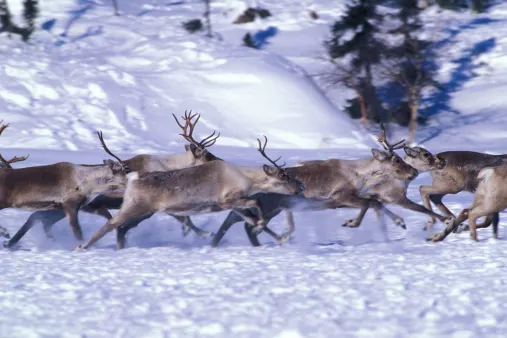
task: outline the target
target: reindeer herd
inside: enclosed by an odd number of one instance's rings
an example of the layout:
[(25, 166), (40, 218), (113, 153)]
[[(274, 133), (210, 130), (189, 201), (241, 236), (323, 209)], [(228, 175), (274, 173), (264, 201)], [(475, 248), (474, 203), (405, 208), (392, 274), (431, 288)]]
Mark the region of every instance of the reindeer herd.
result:
[[(101, 132), (96, 132), (104, 151), (117, 160), (104, 160), (102, 164), (75, 164), (66, 162), (15, 169), (10, 164), (26, 160), (27, 156), (6, 160), (0, 155), (0, 208), (18, 208), (34, 211), (12, 239), (5, 228), (0, 226), (0, 234), (9, 239), (3, 245), (8, 248), (14, 247), (35, 224), (42, 223), (46, 236), (51, 237), (51, 228), (58, 221), (67, 218), (76, 239), (82, 243), (83, 236), (77, 213), (81, 211), (104, 217), (108, 221), (86, 242), (75, 249), (86, 250), (110, 231), (116, 230), (117, 249), (125, 248), (127, 232), (157, 212), (164, 212), (178, 220), (182, 225), (183, 236), (193, 230), (199, 237), (212, 237), (211, 246), (216, 247), (233, 224), (242, 221), (251, 245), (260, 246), (258, 235), (264, 231), (279, 243), (288, 241), (295, 230), (293, 211), (356, 208), (360, 209), (358, 216), (343, 223), (347, 227), (359, 227), (368, 209), (373, 208), (382, 226), (383, 234), (388, 235), (382, 215), (386, 215), (397, 225), (406, 228), (404, 220), (384, 206), (393, 204), (428, 215), (427, 230), (438, 220), (446, 225), (444, 230), (429, 237), (432, 242), (441, 241), (452, 232), (459, 232), (467, 229), (462, 223), (468, 218), (471, 239), (477, 240), (476, 229), (492, 225), (494, 237), (498, 236), (499, 212), (507, 207), (507, 190), (501, 188), (507, 179), (507, 155), (495, 155), (466, 151), (449, 151), (435, 155), (420, 147), (405, 147), (404, 140), (391, 144), (387, 139), (383, 124), (377, 141), (385, 150), (372, 149), (372, 157), (355, 160), (334, 159), (305, 161), (290, 167), (278, 164), (279, 158), (273, 161), (266, 153), (267, 138), (262, 142), (258, 138), (258, 151), (269, 163), (260, 168), (239, 166), (214, 155), (208, 150), (221, 135), (214, 132), (199, 142), (193, 136), (193, 131), (201, 115), (186, 111), (181, 122), (172, 114), (181, 131), (181, 135), (188, 143), (181, 154), (161, 155), (138, 155), (123, 161), (108, 149)], [(191, 215), (231, 210), (216, 234), (200, 229), (190, 220)], [(456, 216), (443, 204), (442, 199), (446, 194), (455, 194), (463, 191), (475, 193), (473, 205)], [(431, 171), (432, 184), (419, 187), (424, 207), (406, 197), (408, 185), (422, 171)], [(283, 211), (286, 217), (286, 229), (281, 235), (268, 228), (269, 221)], [(431, 209), (432, 201), (443, 215), (437, 214)], [(394, 151), (403, 148), (405, 155), (403, 159)], [(483, 223), (477, 225), (477, 218), (486, 216)], [(7, 128), (9, 124), (0, 126), (0, 135)], [(119, 210), (113, 217), (108, 210)]]

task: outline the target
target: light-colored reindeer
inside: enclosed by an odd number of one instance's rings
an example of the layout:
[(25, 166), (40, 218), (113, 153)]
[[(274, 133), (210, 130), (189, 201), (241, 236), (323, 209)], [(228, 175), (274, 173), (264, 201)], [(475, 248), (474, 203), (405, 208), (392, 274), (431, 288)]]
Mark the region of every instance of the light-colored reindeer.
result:
[[(393, 151), (398, 147), (402, 147), (403, 140), (390, 146), (385, 137), (385, 132), (382, 128), (380, 139), (382, 144), (388, 151), (372, 149), (373, 157), (356, 160), (349, 160), (333, 159), (302, 162), (298, 165), (286, 169), (289, 174), (304, 183), (306, 187), (304, 197), (296, 196), (284, 196), (273, 194), (265, 194), (257, 197), (261, 202), (262, 210), (267, 222), (285, 209), (287, 220), (287, 228), (283, 235), (279, 236), (267, 227), (263, 229), (278, 241), (286, 241), (294, 231), (293, 215), (291, 209), (302, 210), (317, 210), (341, 208), (345, 207), (362, 208), (357, 218), (348, 221), (342, 226), (351, 227), (358, 227), (369, 207), (374, 207), (380, 220), (384, 211), (401, 226), (405, 226), (403, 220), (383, 206), (379, 200), (381, 195), (388, 202), (393, 201), (401, 205), (417, 211), (425, 209), (406, 198), (406, 185), (416, 177), (419, 172), (406, 163)], [(231, 225), (242, 220), (234, 214), (230, 212), (212, 241), (212, 245), (216, 247)], [(245, 225), (249, 238), (253, 245), (260, 245), (256, 237), (257, 233)], [(442, 218), (443, 221), (452, 222), (452, 220)], [(384, 235), (386, 230), (384, 226)]]
[[(220, 135), (215, 132), (200, 141), (196, 141), (193, 136), (194, 129), (201, 115), (186, 111), (182, 118), (185, 124), (181, 124), (173, 113), (173, 117), (183, 132), (181, 134), (190, 144), (185, 146), (186, 152), (181, 154), (161, 155), (156, 155), (140, 154), (121, 162), (132, 171), (143, 172), (162, 171), (166, 171), (185, 168), (199, 165), (212, 161), (221, 159), (209, 152), (208, 148), (214, 144)], [(43, 223), (46, 234), (50, 237), (50, 231), (53, 225), (65, 217), (64, 210), (40, 210), (33, 213), (26, 222), (11, 239), (3, 245), (10, 248), (17, 243), (31, 227), (33, 227), (39, 221)], [(125, 188), (112, 191), (107, 191), (98, 196), (90, 202), (82, 206), (80, 210), (88, 213), (100, 215), (108, 219), (113, 218), (107, 209), (119, 209), (123, 201), (123, 195)], [(211, 233), (203, 230), (194, 225), (189, 216), (169, 215), (173, 217), (183, 224), (183, 234), (186, 235), (190, 229), (197, 233), (200, 237), (209, 237)], [(125, 245), (125, 234), (131, 228), (138, 224), (130, 224), (129, 226), (118, 229), (117, 234), (117, 247), (122, 249)], [(102, 134), (98, 133), (99, 139), (106, 152), (120, 161), (116, 156), (111, 153), (103, 141)]]
[[(259, 193), (275, 193), (291, 195), (301, 194), (305, 188), (301, 182), (293, 177), (284, 169), (273, 161), (264, 153), (267, 141), (262, 148), (259, 140), (259, 152), (274, 165), (272, 166), (264, 165), (263, 168), (258, 168), (237, 166), (224, 161), (213, 161), (199, 166), (173, 171), (142, 173), (134, 172), (128, 175), (128, 182), (124, 197), (124, 201), (118, 213), (93, 235), (87, 243), (77, 248), (82, 250), (89, 248), (107, 233), (114, 229), (134, 223), (138, 223), (150, 217), (157, 212), (165, 212), (183, 216), (228, 210), (232, 210), (241, 215), (243, 219), (253, 226), (260, 229), (264, 228), (264, 218), (258, 201), (250, 196)], [(245, 214), (244, 210), (251, 208), (257, 210), (257, 215), (253, 217)]]
[[(443, 197), (448, 194), (456, 194), (462, 191), (474, 192), (477, 188), (479, 181), (479, 172), (483, 169), (489, 167), (495, 167), (503, 164), (505, 159), (507, 159), (507, 155), (492, 155), (483, 153), (468, 151), (450, 151), (433, 154), (421, 147), (405, 147), (404, 150), (406, 154), (404, 160), (421, 172), (430, 171), (432, 176), (432, 185), (422, 185), (419, 190), (425, 206), (431, 210), (431, 202), (433, 202), (442, 213), (447, 216), (454, 216), (452, 212), (446, 207), (442, 201)], [(430, 217), (425, 228), (430, 229), (435, 222), (434, 218)], [(492, 218), (488, 219), (479, 227), (486, 227), (490, 225)], [(498, 218), (498, 214), (494, 217)]]
[[(477, 241), (477, 229), (487, 227), (492, 223), (493, 238), (498, 239), (499, 212), (507, 208), (507, 191), (505, 188), (507, 185), (507, 163), (502, 164), (480, 170), (476, 178), (477, 185), (474, 195), (474, 200), (472, 206), (461, 211), (454, 223), (449, 225), (441, 232), (432, 235), (427, 239), (435, 242), (442, 241), (465, 220), (468, 218), (470, 234), (472, 240)], [(483, 224), (477, 224), (477, 219), (484, 216), (487, 217)]]

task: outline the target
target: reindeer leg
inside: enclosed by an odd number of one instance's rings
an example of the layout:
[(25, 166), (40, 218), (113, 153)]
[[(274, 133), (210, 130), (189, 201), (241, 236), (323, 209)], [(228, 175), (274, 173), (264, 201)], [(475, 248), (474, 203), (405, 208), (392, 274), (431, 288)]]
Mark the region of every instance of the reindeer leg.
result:
[(261, 246), (261, 245), (258, 239), (258, 234), (255, 233), (252, 226), (246, 222), (244, 224), (245, 230), (247, 234), (249, 240), (252, 246), (257, 247)]
[(455, 217), (453, 216), (446, 217), (435, 213), (434, 212), (429, 210), (425, 207), (418, 204), (405, 197), (405, 198), (397, 203), (399, 205), (404, 208), (414, 211), (418, 212), (423, 213), (436, 218), (447, 225), (451, 225), (455, 220)]
[(243, 220), (243, 218), (235, 212), (231, 211), (226, 218), (213, 238), (211, 242), (211, 246), (213, 247), (217, 247), (219, 243), (232, 225)]
[(8, 239), (10, 238), (10, 235), (7, 229), (2, 226), (0, 226), (0, 236), (4, 237)]
[(346, 202), (341, 202), (345, 205), (352, 207), (360, 207), (361, 209), (359, 214), (355, 219), (351, 219), (345, 222), (342, 226), (347, 227), (359, 227), (366, 213), (370, 206), (370, 200), (361, 198), (354, 196), (355, 197), (349, 196)]
[(281, 237), (282, 242), (285, 242), (289, 240), (292, 236), (295, 230), (295, 225), (293, 217), (293, 212), (289, 209), (285, 209), (286, 223), (286, 228), (280, 237)]
[(382, 204), (382, 209), (387, 216), (397, 225), (404, 229), (406, 229), (406, 225), (403, 218), (402, 218), (396, 214), (391, 211), (383, 205)]
[(4, 242), (4, 247), (10, 248), (19, 242), (20, 239), (40, 220), (46, 228), (46, 224), (51, 224), (51, 225), (56, 223), (65, 217), (65, 213), (61, 210), (40, 210), (42, 211), (37, 211), (31, 214), (27, 221), (25, 223), (16, 233), (9, 241)]
[(493, 215), (492, 220), (493, 228), (492, 226), (493, 233), (493, 237), (496, 239), (498, 239), (498, 232), (499, 216), (499, 212), (495, 212)]
[(153, 214), (153, 212), (146, 210), (146, 211), (135, 208), (130, 208), (132, 209), (121, 210), (112, 218), (106, 222), (106, 224), (95, 233), (92, 236), (84, 245), (79, 245), (76, 250), (86, 250), (92, 246), (96, 242), (101, 239), (104, 235), (113, 230), (119, 228), (123, 226), (127, 227), (133, 224), (137, 224), (141, 222), (146, 219), (150, 218)]
[(469, 216), (470, 209), (463, 209), (453, 222), (447, 225), (445, 229), (442, 232), (433, 234), (426, 239), (429, 241), (437, 242), (443, 240), (459, 226), (462, 222), (466, 220)]
[(181, 223), (183, 224), (183, 236), (186, 236), (190, 230), (193, 230), (199, 237), (206, 238), (211, 237), (214, 235), (212, 232), (206, 231), (194, 225), (189, 216), (179, 216), (171, 214), (167, 214), (173, 217)]
[(69, 219), (69, 222), (72, 230), (75, 237), (78, 241), (83, 241), (83, 236), (81, 228), (79, 223), (78, 216), (78, 211), (80, 208), (82, 201), (68, 201), (64, 203), (63, 204), (63, 209), (67, 218)]

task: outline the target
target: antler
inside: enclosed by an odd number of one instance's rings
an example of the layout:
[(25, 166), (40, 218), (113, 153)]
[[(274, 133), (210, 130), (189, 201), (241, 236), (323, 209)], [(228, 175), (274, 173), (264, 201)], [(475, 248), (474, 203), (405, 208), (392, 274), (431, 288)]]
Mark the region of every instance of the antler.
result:
[(113, 157), (118, 160), (122, 167), (123, 172), (126, 174), (130, 172), (131, 172), (131, 170), (125, 162), (121, 160), (118, 156), (114, 155), (108, 148), (105, 143), (104, 138), (103, 140), (103, 135), (102, 131), (97, 131), (97, 134), (103, 148), (106, 152), (107, 153)]
[(405, 139), (404, 139), (393, 144), (392, 145), (387, 141), (385, 127), (381, 122), (380, 125), (381, 130), (378, 137), (378, 141), (384, 148), (386, 150), (391, 152), (397, 149), (403, 148), (405, 146), (404, 141), (405, 143)]
[[(12, 169), (12, 168), (11, 164), (16, 162), (25, 161), (29, 156), (29, 155), (21, 157), (17, 157), (17, 156), (14, 157), (8, 161), (4, 159), (2, 155), (0, 153), (0, 162), (6, 167), (4, 168)], [(5, 124), (0, 126), (0, 135), (2, 134), (5, 129), (9, 127), (9, 124)], [(3, 120), (0, 120), (0, 124), (3, 123)]]
[[(192, 115), (192, 111), (187, 112), (185, 109), (185, 115), (180, 117), (185, 120), (185, 125), (180, 124), (176, 116), (172, 114), (176, 122), (183, 132), (184, 133), (179, 134), (184, 137), (186, 140), (203, 149), (212, 146), (220, 136), (220, 132), (216, 137), (215, 135), (216, 131), (215, 131), (210, 135), (199, 142), (193, 138), (193, 134), (194, 128), (200, 118), (200, 114), (196, 114)], [(193, 122), (192, 121), (197, 115), (197, 119)]]
[(266, 154), (265, 151), (266, 146), (268, 141), (266, 136), (264, 135), (263, 135), (265, 139), (264, 145), (262, 147), (261, 142), (259, 139), (257, 139), (259, 146), (258, 150), (261, 154), (264, 157), (276, 167), (280, 169), (282, 169), (282, 167), (286, 165), (285, 161), (280, 167), (276, 162), (281, 159), (281, 156), (279, 157), (275, 160), (274, 161), (269, 158)]

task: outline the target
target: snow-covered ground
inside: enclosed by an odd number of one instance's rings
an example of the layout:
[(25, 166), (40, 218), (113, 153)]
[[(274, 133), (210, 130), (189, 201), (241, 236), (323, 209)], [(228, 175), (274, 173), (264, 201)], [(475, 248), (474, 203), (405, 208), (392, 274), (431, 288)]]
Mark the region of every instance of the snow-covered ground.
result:
[[(127, 249), (116, 252), (114, 234), (109, 234), (88, 252), (71, 252), (76, 243), (66, 220), (54, 226), (54, 242), (46, 239), (40, 226), (32, 229), (14, 250), (0, 250), (0, 337), (140, 337), (176, 337), (207, 336), (234, 337), (450, 337), (505, 336), (507, 329), (507, 278), (503, 254), (507, 249), (505, 221), (501, 221), (499, 241), (491, 239), (491, 229), (479, 231), (480, 243), (472, 243), (467, 233), (449, 236), (443, 244), (426, 243), (425, 217), (393, 206), (389, 207), (407, 221), (407, 231), (388, 223), (390, 242), (383, 242), (373, 211), (368, 213), (360, 229), (342, 228), (342, 222), (356, 215), (358, 210), (295, 213), (297, 231), (292, 242), (277, 247), (267, 235), (259, 236), (265, 247), (251, 248), (240, 224), (230, 229), (219, 248), (211, 249), (208, 241), (191, 234), (183, 239), (180, 225), (167, 215), (156, 215), (131, 231)], [(261, 165), (263, 161), (253, 146), (262, 133), (269, 137), (270, 154), (281, 155), (291, 165), (303, 159), (368, 157), (372, 140), (337, 108), (348, 95), (346, 90), (334, 90), (327, 99), (307, 75), (323, 70), (321, 43), (330, 23), (344, 10), (341, 1), (259, 1), (272, 11), (273, 18), (241, 26), (230, 24), (245, 7), (245, 0), (213, 1), (214, 28), (223, 40), (210, 42), (198, 34), (190, 36), (180, 28), (183, 21), (200, 16), (202, 5), (199, 1), (119, 1), (123, 15), (115, 18), (109, 1), (41, 0), (43, 30), (36, 33), (30, 46), (2, 37), (0, 48), (0, 117), (11, 124), (0, 139), (1, 154), (8, 157), (30, 153), (30, 158), (16, 167), (66, 161), (78, 163), (100, 163), (105, 157), (93, 132), (101, 128), (111, 149), (124, 157), (143, 152), (181, 152), (183, 143), (170, 113), (181, 114), (187, 108), (203, 114), (196, 131), (201, 137), (216, 129), (222, 134), (212, 152), (226, 160), (242, 164)], [(441, 79), (452, 92), (427, 103), (442, 111), (427, 127), (421, 128), (417, 140), (435, 152), (460, 148), (503, 154), (506, 137), (505, 93), (507, 66), (505, 61), (507, 5), (500, 4), (490, 13), (478, 15), (428, 11), (424, 20), (443, 48)], [(13, 234), (31, 213), (23, 210), (2, 209), (0, 223)], [(263, 30), (268, 42), (260, 52), (240, 47), (242, 34)], [(215, 232), (227, 213), (193, 217), (197, 225)], [(105, 222), (99, 216), (79, 214), (86, 239)], [(454, 213), (471, 203), (472, 194), (463, 193), (443, 199)], [(420, 202), (418, 187), (431, 179), (423, 173), (409, 186), (409, 198)], [(284, 229), (284, 217), (278, 217), (270, 224), (276, 232)], [(309, 18), (307, 8), (316, 9), (321, 19), (314, 21)], [(18, 13), (20, 1), (9, 1), (13, 12)], [(405, 137), (406, 129), (396, 128), (395, 136)]]

